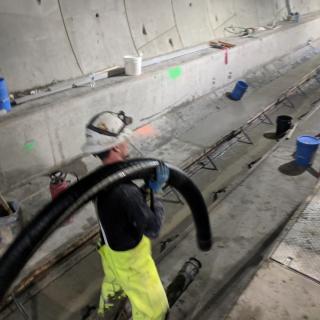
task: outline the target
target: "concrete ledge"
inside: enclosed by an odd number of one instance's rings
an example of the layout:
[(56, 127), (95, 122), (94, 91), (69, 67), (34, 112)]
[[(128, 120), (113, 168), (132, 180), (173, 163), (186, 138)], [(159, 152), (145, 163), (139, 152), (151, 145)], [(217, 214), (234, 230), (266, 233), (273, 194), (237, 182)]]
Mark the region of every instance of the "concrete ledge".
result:
[[(0, 168), (0, 184), (4, 190), (26, 178), (79, 156), (80, 152), (80, 147), (84, 141), (84, 127), (89, 118), (96, 113), (107, 109), (115, 111), (121, 109), (134, 116), (135, 120), (134, 127), (139, 127), (154, 117), (174, 107), (204, 95), (214, 90), (219, 97), (226, 90), (221, 88), (244, 76), (248, 72), (275, 59), (288, 54), (300, 47), (305, 45), (309, 39), (319, 37), (320, 17), (315, 15), (305, 16), (300, 24), (284, 23), (280, 29), (259, 34), (253, 39), (231, 39), (237, 46), (229, 51), (229, 65), (224, 64), (224, 52), (212, 48), (200, 56), (194, 55), (177, 59), (161, 65), (147, 68), (142, 76), (138, 78), (120, 78), (102, 81), (94, 88), (78, 88), (35, 101), (18, 108), (10, 114), (0, 118), (0, 133), (1, 137), (0, 146), (1, 161)], [(179, 77), (172, 79), (170, 75), (171, 68), (177, 68)], [(308, 39), (304, 36), (308, 33)]]

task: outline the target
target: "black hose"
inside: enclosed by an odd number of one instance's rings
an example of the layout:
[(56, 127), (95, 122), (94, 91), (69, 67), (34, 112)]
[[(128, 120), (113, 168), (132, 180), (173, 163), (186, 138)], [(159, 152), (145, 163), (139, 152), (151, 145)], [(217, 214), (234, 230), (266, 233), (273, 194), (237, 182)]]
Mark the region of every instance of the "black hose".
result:
[[(108, 189), (117, 184), (134, 179), (148, 179), (160, 162), (153, 159), (136, 159), (101, 167), (85, 177), (70, 187), (42, 209), (28, 225), (22, 231), (0, 259), (0, 301), (3, 299), (5, 294), (27, 262), (38, 248), (53, 231), (76, 211), (92, 199), (103, 189)], [(168, 165), (170, 169), (170, 176), (168, 184), (178, 190), (187, 202), (192, 212), (196, 228), (197, 240), (199, 248), (204, 251), (210, 250), (212, 244), (211, 229), (207, 209), (201, 193), (191, 180), (180, 170), (172, 166)]]

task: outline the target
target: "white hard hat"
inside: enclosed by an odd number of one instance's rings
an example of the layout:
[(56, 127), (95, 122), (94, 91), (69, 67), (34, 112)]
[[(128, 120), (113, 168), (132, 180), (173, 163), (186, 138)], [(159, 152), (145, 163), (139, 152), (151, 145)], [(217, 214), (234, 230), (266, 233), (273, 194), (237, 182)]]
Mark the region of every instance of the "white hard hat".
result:
[(127, 140), (133, 132), (126, 126), (132, 123), (132, 118), (125, 115), (124, 111), (117, 113), (105, 111), (94, 116), (86, 126), (86, 143), (82, 147), (82, 152), (89, 154), (95, 154), (112, 149), (115, 146)]

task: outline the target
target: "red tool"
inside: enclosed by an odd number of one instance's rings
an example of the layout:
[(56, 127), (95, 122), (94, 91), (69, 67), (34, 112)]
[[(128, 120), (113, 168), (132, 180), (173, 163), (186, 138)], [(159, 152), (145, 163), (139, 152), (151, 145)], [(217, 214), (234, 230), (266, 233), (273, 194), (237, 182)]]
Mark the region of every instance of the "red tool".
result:
[[(71, 182), (70, 180), (67, 180), (67, 177), (68, 173), (65, 173), (61, 171), (57, 171), (50, 174), (50, 193), (53, 201), (60, 193), (64, 191), (70, 186)], [(73, 216), (66, 221), (65, 225), (69, 224), (69, 223), (73, 222)], [(78, 180), (79, 180), (77, 175), (73, 173), (70, 175), (72, 175)]]
[(68, 181), (66, 180), (67, 174), (62, 172), (63, 171), (57, 171), (50, 174), (50, 191), (52, 199), (55, 199), (58, 195), (69, 187), (70, 181)]

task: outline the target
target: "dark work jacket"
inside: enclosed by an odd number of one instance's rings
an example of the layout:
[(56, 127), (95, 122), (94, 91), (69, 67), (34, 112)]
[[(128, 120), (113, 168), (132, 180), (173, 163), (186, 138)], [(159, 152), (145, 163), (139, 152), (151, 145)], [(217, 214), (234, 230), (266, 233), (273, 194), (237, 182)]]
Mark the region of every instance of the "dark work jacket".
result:
[(151, 210), (146, 201), (144, 194), (133, 182), (119, 184), (109, 191), (101, 191), (98, 195), (96, 201), (96, 207), (99, 219), (107, 239), (108, 244), (110, 248), (116, 251), (124, 251), (132, 249), (141, 241), (143, 234), (151, 238), (157, 237), (161, 227), (164, 211), (161, 202), (155, 198), (154, 205), (154, 211)]

